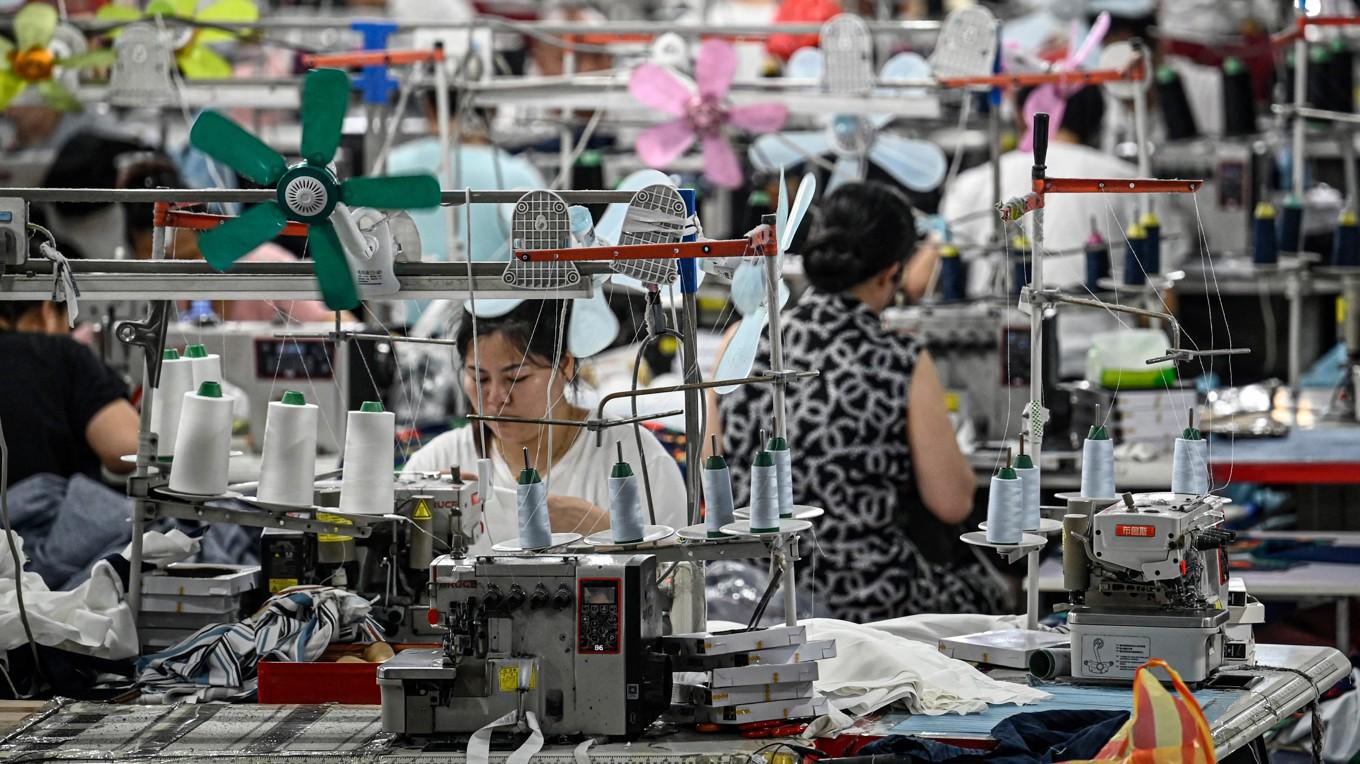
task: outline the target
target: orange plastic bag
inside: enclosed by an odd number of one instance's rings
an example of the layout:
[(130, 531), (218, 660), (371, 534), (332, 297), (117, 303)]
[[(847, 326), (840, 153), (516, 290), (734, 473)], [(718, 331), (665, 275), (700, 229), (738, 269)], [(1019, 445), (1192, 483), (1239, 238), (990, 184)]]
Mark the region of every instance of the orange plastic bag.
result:
[[(1095, 764), (1215, 764), (1216, 757), (1212, 735), (1201, 707), (1176, 671), (1163, 661), (1152, 658), (1137, 670), (1133, 684), (1133, 708), (1131, 718), (1106, 744), (1090, 763)], [(1151, 670), (1155, 667), (1163, 668), (1171, 678), (1177, 695), (1168, 692)]]

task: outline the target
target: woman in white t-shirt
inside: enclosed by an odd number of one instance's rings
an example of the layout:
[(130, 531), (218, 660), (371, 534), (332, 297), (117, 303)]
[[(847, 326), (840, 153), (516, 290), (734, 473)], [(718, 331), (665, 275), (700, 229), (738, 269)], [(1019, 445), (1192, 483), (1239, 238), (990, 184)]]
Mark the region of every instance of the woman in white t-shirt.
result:
[[(485, 450), (492, 460), (497, 499), (485, 504), (486, 532), (492, 543), (513, 539), (517, 532), (513, 492), (527, 447), (530, 462), (547, 484), (552, 531), (588, 534), (609, 528), (608, 477), (618, 458), (617, 444), (622, 442), (624, 458), (641, 480), (642, 467), (633, 426), (608, 428), (598, 446), (595, 434), (583, 427), (552, 425), (550, 454), (548, 425), (490, 421), (485, 427)], [(465, 313), (454, 340), (463, 360), (463, 387), (475, 412), (510, 417), (586, 420), (590, 412), (569, 402), (567, 393), (579, 373), (579, 361), (559, 344), (568, 332), (562, 324), (561, 301), (526, 301), (502, 317), (476, 319), (476, 348), (471, 317)], [(678, 466), (651, 432), (644, 429), (640, 435), (657, 523), (674, 527), (686, 526), (685, 488)], [(476, 424), (441, 434), (415, 453), (404, 468), (407, 472), (473, 471), (480, 456)], [(479, 408), (476, 389), (480, 380), (483, 403)]]

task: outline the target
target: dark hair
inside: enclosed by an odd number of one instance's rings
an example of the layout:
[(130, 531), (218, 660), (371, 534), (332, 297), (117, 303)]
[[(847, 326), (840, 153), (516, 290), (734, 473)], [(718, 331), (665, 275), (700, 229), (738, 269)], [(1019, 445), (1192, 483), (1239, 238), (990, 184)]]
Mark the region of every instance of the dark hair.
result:
[[(565, 348), (570, 320), (570, 301), (554, 300), (526, 300), (503, 316), (485, 318), (479, 317), (476, 322), (476, 336), (480, 340), (494, 334), (501, 334), (521, 352), (545, 366), (551, 364), (554, 357), (565, 358), (570, 352)], [(455, 335), (456, 346), (465, 366), (473, 362), (473, 322), (470, 314), (464, 312)], [(566, 322), (563, 322), (564, 301), (566, 305)]]
[[(145, 146), (132, 140), (110, 136), (87, 130), (75, 133), (62, 144), (41, 182), (44, 188), (114, 188), (117, 180), (117, 161), (119, 156), (130, 152), (145, 151)], [(84, 217), (106, 207), (107, 203), (56, 202), (54, 206), (63, 217)]]
[[(171, 159), (161, 154), (150, 154), (145, 158), (125, 168), (117, 179), (117, 188), (124, 189), (182, 188), (184, 184), (177, 168)], [(125, 241), (130, 247), (135, 245), (136, 235), (151, 231), (154, 226), (154, 203), (124, 202), (123, 206), (125, 225)]]
[(802, 254), (804, 271), (812, 285), (823, 292), (840, 292), (857, 285), (893, 266), (905, 263), (914, 251), (917, 238), (914, 215), (910, 203), (900, 191), (886, 184), (872, 181), (842, 185), (820, 202), (816, 230), (810, 235)]
[[(1073, 133), (1083, 145), (1094, 146), (1100, 136), (1105, 110), (1104, 97), (1100, 86), (1086, 86), (1068, 96), (1060, 127)], [(1016, 92), (1016, 113), (1022, 113), (1024, 105), (1035, 88), (1031, 85)]]

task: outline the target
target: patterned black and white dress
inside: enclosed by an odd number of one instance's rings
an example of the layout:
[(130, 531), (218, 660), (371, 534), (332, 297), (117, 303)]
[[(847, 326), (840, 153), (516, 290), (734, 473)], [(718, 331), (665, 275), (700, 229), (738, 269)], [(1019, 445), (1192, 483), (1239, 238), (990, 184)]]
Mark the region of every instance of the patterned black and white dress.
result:
[[(903, 505), (915, 492), (906, 421), (909, 388), (919, 348), (913, 340), (883, 329), (879, 317), (853, 296), (809, 291), (783, 315), (784, 357), (790, 370), (818, 369), (821, 376), (791, 384), (787, 396), (788, 434), (794, 457), (794, 502), (821, 507), (828, 513), (817, 522), (818, 550), (811, 580), (819, 610), (848, 621), (867, 622), (921, 613), (998, 612), (1004, 595), (998, 582), (979, 564), (957, 569), (937, 566), (921, 556), (903, 524)], [(749, 385), (720, 398), (725, 450), (732, 468), (736, 505), (749, 504), (750, 462), (759, 447), (760, 430), (772, 428), (772, 394), (770, 386)], [(757, 356), (756, 369), (769, 368), (768, 328)]]

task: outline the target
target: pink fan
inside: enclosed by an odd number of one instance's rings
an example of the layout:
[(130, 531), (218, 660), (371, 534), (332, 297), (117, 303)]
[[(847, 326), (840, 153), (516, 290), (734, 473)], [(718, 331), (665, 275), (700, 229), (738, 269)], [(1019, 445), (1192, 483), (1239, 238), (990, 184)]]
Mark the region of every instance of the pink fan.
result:
[[(1080, 88), (1080, 84), (1074, 85), (1045, 84), (1036, 88), (1027, 99), (1023, 107), (1025, 125), (1032, 125), (1035, 113), (1050, 113), (1048, 139), (1052, 140), (1061, 126), (1065, 110), (1066, 99)], [(1110, 25), (1110, 14), (1107, 10), (1098, 16), (1088, 34), (1080, 45), (1076, 45), (1076, 23), (1071, 34), (1068, 56), (1053, 66), (1052, 71), (1065, 71), (1078, 68), (1102, 41)], [(1033, 150), (1033, 131), (1027, 131), (1021, 142), (1020, 150), (1028, 152)]]
[(732, 106), (726, 100), (737, 64), (737, 52), (728, 44), (719, 40), (707, 40), (700, 46), (695, 67), (697, 88), (667, 68), (651, 62), (644, 63), (632, 72), (628, 90), (640, 102), (678, 118), (645, 130), (637, 139), (636, 150), (642, 161), (653, 168), (665, 167), (683, 154), (698, 140), (702, 140), (705, 176), (719, 186), (734, 188), (741, 185), (743, 178), (738, 158), (724, 134), (725, 124), (757, 134), (780, 130), (787, 119), (788, 111), (784, 104), (772, 103)]

